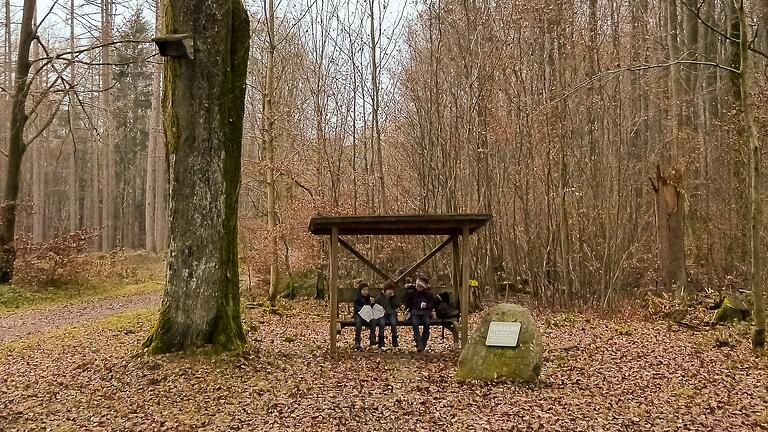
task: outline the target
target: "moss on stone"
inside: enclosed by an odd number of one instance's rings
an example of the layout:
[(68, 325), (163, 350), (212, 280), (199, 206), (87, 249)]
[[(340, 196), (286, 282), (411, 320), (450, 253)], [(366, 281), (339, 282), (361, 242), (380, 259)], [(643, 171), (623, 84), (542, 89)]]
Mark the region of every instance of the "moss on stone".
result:
[[(510, 304), (499, 304), (490, 309), (483, 318), (477, 330), (462, 353), (458, 364), (457, 379), (474, 379), (487, 381), (502, 380), (534, 382), (538, 379), (541, 369), (542, 357), (542, 346), (540, 333), (537, 325), (528, 310), (518, 305)], [(517, 347), (498, 347), (485, 345), (490, 323), (495, 321), (506, 322), (521, 322), (521, 328)]]
[(748, 308), (739, 300), (727, 296), (722, 302), (720, 306), (716, 311), (712, 319), (712, 323), (729, 323), (743, 321), (747, 320), (749, 318), (750, 312)]

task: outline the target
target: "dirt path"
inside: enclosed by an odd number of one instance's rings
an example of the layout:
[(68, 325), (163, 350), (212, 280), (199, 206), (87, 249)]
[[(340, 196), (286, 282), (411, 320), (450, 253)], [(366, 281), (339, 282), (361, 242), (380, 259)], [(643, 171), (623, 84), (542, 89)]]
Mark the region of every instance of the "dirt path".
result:
[(153, 292), (134, 295), (87, 301), (57, 306), (49, 309), (27, 311), (0, 315), (0, 344), (11, 342), (33, 334), (54, 330), (88, 321), (93, 320), (128, 311), (160, 305), (161, 292)]

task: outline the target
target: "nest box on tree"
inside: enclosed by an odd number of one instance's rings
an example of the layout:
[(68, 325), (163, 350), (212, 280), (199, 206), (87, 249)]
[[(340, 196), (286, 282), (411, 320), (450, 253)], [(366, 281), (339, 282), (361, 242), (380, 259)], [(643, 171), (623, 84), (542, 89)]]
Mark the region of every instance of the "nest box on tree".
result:
[(194, 59), (194, 40), (192, 34), (168, 34), (170, 35), (157, 36), (151, 40), (157, 45), (160, 55), (164, 57), (186, 57), (190, 59)]

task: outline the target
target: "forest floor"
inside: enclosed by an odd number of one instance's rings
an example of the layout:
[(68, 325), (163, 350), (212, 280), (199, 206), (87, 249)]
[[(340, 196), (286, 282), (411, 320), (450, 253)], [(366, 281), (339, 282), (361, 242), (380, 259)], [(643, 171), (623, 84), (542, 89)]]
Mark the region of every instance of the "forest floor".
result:
[[(436, 329), (425, 354), (416, 354), (412, 346), (397, 352), (351, 352), (353, 330), (345, 330), (340, 340), (341, 354), (335, 359), (327, 353), (327, 304), (311, 300), (281, 304), (283, 316), (271, 315), (258, 308), (244, 310), (243, 320), (249, 335), (249, 345), (243, 353), (217, 356), (205, 350), (190, 354), (147, 357), (139, 348), (154, 322), (157, 306), (121, 313), (0, 344), (0, 430), (111, 431), (209, 430), (340, 431), (396, 430), (475, 431), (717, 431), (768, 430), (768, 359), (750, 351), (747, 324), (695, 332), (659, 321), (630, 318), (605, 319), (590, 315), (533, 312), (541, 327), (546, 349), (541, 379), (536, 385), (465, 383), (454, 380), (458, 354), (450, 349), (450, 335), (443, 340)], [(410, 341), (410, 330), (401, 327), (401, 341)]]

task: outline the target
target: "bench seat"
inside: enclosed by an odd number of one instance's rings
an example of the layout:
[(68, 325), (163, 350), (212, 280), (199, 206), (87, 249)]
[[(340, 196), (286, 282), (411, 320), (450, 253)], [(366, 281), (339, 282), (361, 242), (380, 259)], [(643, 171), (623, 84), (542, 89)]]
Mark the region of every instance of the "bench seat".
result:
[[(456, 326), (458, 322), (456, 318), (440, 319), (430, 319), (430, 326), (441, 326), (446, 328)], [(355, 319), (345, 319), (343, 320), (339, 320), (338, 324), (341, 329), (348, 327), (355, 327)], [(412, 325), (411, 320), (405, 320), (399, 319), (397, 322), (397, 326), (406, 326), (410, 327)]]

